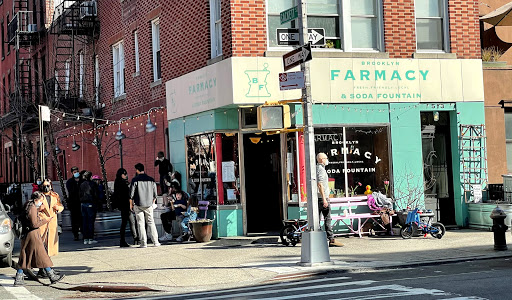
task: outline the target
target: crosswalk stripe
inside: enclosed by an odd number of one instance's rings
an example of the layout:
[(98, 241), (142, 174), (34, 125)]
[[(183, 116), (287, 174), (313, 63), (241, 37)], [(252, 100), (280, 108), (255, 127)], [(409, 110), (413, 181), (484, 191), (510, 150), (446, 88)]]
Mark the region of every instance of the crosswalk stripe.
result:
[(474, 296), (469, 296), (471, 297), (464, 297), (448, 298), (442, 300), (488, 300), (487, 298), (483, 298)]
[[(252, 290), (256, 290), (260, 289), (269, 288), (282, 287), (294, 285), (302, 285), (318, 283), (325, 283), (330, 281), (334, 281), (345, 280), (350, 279), (350, 277), (336, 277), (332, 278), (328, 278), (307, 280), (302, 280), (299, 282), (297, 281), (280, 283), (276, 284), (261, 286), (253, 286), (237, 288), (223, 290), (199, 292), (186, 294), (186, 295), (191, 297), (196, 296), (203, 296), (211, 294), (216, 294), (230, 292), (235, 292), (239, 291), (244, 292)], [(152, 297), (149, 299), (166, 299), (183, 297), (185, 294), (181, 294), (177, 295), (168, 295), (162, 296)]]
[[(389, 293), (385, 294), (384, 293), (380, 294), (369, 295), (350, 297), (343, 297), (343, 299), (371, 299), (386, 298), (400, 296), (430, 295), (440, 296), (449, 294), (439, 290), (430, 290), (419, 288), (409, 288), (404, 286), (396, 285), (384, 285), (382, 286), (378, 286), (357, 288), (345, 290), (332, 290), (321, 292), (311, 293), (305, 294), (301, 294), (300, 297), (314, 297), (327, 296), (341, 294), (345, 294), (367, 292), (371, 292), (379, 290), (389, 290), (398, 291), (401, 293), (395, 293), (391, 297)], [(264, 298), (258, 298), (262, 300), (268, 299), (277, 300), (296, 299), (298, 295), (285, 295), (287, 296)]]
[[(314, 286), (304, 286), (286, 289), (272, 290), (266, 290), (251, 292), (242, 291), (239, 293), (230, 293), (226, 295), (218, 295), (210, 297), (194, 297), (195, 300), (204, 299), (214, 299), (233, 298), (237, 296), (244, 297), (263, 295), (270, 294), (274, 294), (284, 292), (296, 292), (305, 290), (322, 289), (332, 289), (345, 286), (356, 285), (369, 285), (376, 282), (371, 280), (366, 280), (362, 281), (356, 281), (339, 283), (318, 285)], [(320, 293), (312, 293), (308, 295), (312, 296), (322, 295), (321, 291)], [(278, 299), (275, 297), (271, 297), (270, 299)], [(292, 297), (297, 298), (297, 294)]]
[(1, 286), (10, 294), (15, 298), (13, 299), (42, 299), (30, 293), (25, 287), (19, 286), (15, 287), (13, 286), (14, 280), (13, 278), (10, 278), (4, 275), (0, 275), (0, 286)]

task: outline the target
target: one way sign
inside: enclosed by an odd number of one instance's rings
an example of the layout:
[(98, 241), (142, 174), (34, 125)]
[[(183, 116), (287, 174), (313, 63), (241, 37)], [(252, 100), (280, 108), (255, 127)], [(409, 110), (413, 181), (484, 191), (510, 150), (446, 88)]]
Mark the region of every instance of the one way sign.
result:
[[(299, 45), (299, 29), (295, 28), (278, 28), (277, 33), (278, 45)], [(324, 28), (308, 28), (308, 41), (314, 46), (325, 46), (325, 32)]]
[(292, 68), (308, 61), (312, 59), (311, 46), (309, 42), (308, 44), (307, 44), (292, 51), (284, 55), (283, 56), (284, 71), (286, 71)]

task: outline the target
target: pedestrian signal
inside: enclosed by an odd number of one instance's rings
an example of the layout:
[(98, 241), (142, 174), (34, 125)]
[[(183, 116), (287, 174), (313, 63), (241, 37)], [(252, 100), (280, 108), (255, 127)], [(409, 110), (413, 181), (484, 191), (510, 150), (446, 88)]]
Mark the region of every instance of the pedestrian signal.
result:
[(271, 131), (280, 130), (291, 127), (290, 109), (288, 105), (262, 105), (257, 108), (257, 119), (258, 129), (262, 131)]

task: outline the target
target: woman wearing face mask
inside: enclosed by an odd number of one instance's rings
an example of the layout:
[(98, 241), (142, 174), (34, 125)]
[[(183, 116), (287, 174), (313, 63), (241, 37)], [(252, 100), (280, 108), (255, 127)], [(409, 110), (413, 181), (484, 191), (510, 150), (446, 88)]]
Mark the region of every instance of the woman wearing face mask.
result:
[(40, 235), (37, 229), (41, 226), (43, 226), (54, 219), (53, 217), (45, 220), (41, 220), (38, 215), (38, 211), (43, 210), (44, 195), (40, 192), (36, 192), (32, 194), (31, 199), (27, 201), (21, 214), (20, 219), (23, 225), (23, 230), (21, 240), (21, 246), (18, 263), (17, 271), (14, 284), (15, 286), (24, 285), (24, 275), (23, 270), (31, 268), (38, 268), (44, 272), (49, 278), (52, 284), (61, 280), (65, 275), (56, 275), (54, 271), (51, 268), (53, 264), (46, 251)]
[(39, 177), (36, 179), (36, 183), (33, 183), (32, 186), (33, 188), (32, 193), (35, 193), (33, 192), (39, 191), (39, 187), (42, 183), (42, 181), (40, 177)]
[(64, 208), (60, 200), (59, 195), (52, 190), (51, 186), (51, 182), (49, 179), (45, 179), (42, 184), (40, 190), (44, 195), (43, 206), (39, 213), (40, 218), (44, 220), (52, 218), (50, 222), (38, 228), (40, 233), (47, 250), (49, 257), (54, 256), (58, 254), (59, 250), (58, 243), (59, 239), (57, 229), (57, 213), (61, 213)]

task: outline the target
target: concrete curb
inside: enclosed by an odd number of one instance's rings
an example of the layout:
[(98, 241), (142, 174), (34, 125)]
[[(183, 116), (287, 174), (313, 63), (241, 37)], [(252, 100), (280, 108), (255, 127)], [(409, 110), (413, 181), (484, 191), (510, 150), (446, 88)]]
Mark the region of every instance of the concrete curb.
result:
[[(386, 269), (402, 269), (414, 267), (438, 265), (443, 264), (450, 264), (471, 261), (478, 261), (505, 258), (512, 258), (512, 254), (501, 255), (465, 257), (450, 259), (444, 259), (427, 261), (415, 262), (392, 263), (379, 265), (374, 267), (368, 267), (328, 268), (320, 270), (313, 270), (309, 272), (294, 272), (279, 274), (270, 278), (263, 278), (255, 284), (267, 284), (281, 281), (302, 279), (310, 277), (324, 275), (340, 273), (344, 273), (367, 272)], [(65, 287), (54, 285), (55, 288), (65, 290), (72, 290), (84, 292), (105, 292), (118, 293), (141, 292), (169, 292), (165, 289), (151, 288), (144, 285), (136, 285), (108, 283), (87, 283), (85, 284)]]

